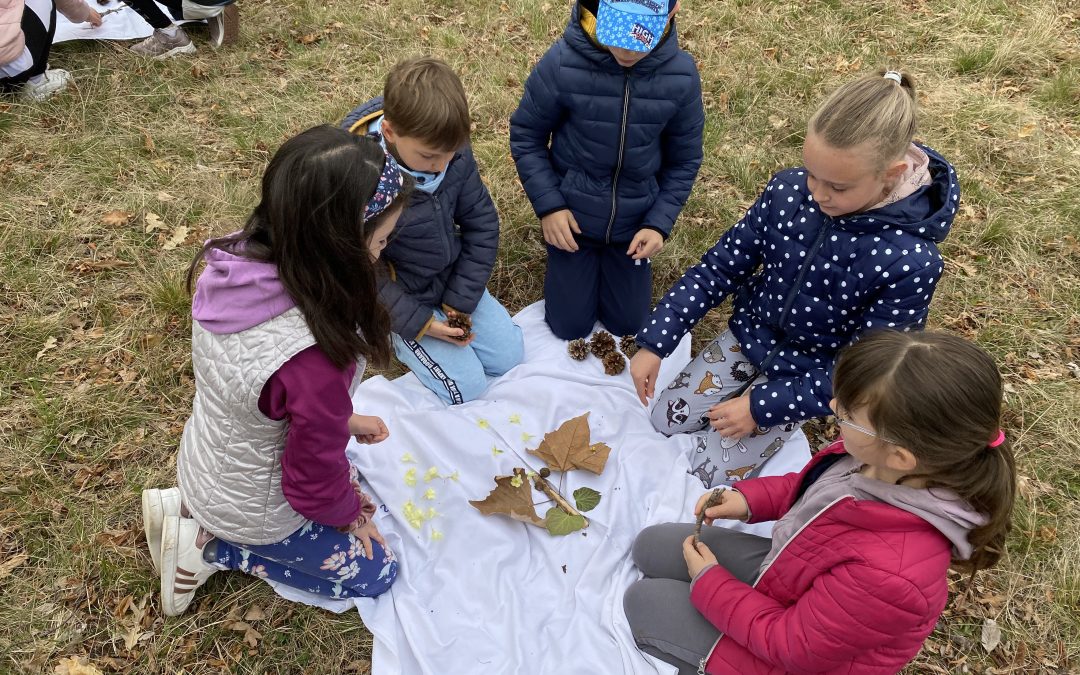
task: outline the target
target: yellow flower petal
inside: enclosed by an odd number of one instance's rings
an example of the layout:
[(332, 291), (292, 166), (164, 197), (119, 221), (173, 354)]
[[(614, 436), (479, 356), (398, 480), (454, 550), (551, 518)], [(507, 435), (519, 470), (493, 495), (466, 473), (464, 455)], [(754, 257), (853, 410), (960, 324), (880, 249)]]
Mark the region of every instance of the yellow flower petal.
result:
[(435, 489), (429, 488), (423, 493), (423, 498), (427, 500), (434, 500), (436, 497)]
[(477, 422), (478, 426), (483, 429), (487, 429), (491, 427), (490, 426), (489, 422), (485, 419), (481, 418), (477, 420)]
[(499, 455), (504, 453), (504, 451), (493, 445), (492, 450), (492, 455), (496, 457)]
[(415, 486), (417, 482), (417, 468), (411, 468), (406, 471), (404, 477), (404, 481), (407, 486)]
[(435, 478), (439, 477), (439, 471), (437, 467), (432, 466), (426, 471), (424, 478), (424, 482), (429, 482)]
[(521, 419), (520, 415), (516, 414), (514, 414), (509, 417), (509, 422), (513, 424), (521, 424)]
[(453, 473), (448, 476), (449, 479), (455, 481), (455, 482), (459, 481), (459, 473), (456, 469)]
[(414, 463), (416, 461), (411, 453), (407, 452), (401, 456), (400, 461), (403, 463)]
[(521, 440), (524, 442), (528, 442), (534, 437), (533, 435), (526, 432), (521, 433)]
[(432, 527), (431, 534), (431, 539), (435, 541), (441, 540), (444, 536), (442, 532), (433, 528)]

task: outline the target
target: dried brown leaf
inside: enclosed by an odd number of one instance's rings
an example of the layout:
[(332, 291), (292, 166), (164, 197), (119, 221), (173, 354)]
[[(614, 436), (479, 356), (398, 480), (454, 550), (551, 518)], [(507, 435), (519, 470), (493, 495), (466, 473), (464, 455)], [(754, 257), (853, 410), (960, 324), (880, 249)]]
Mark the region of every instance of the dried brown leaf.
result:
[(9, 576), (13, 570), (25, 563), (29, 558), (28, 554), (24, 553), (19, 553), (0, 563), (0, 580)]
[(264, 620), (268, 618), (268, 616), (262, 608), (258, 605), (252, 605), (247, 611), (242, 619), (247, 622)]
[(563, 471), (582, 469), (598, 474), (602, 473), (611, 448), (603, 443), (590, 444), (590, 429), (588, 423), (589, 412), (562, 423), (556, 430), (546, 434), (539, 447), (528, 452), (539, 457), (553, 470)]
[(102, 214), (100, 221), (104, 225), (117, 227), (126, 225), (130, 222), (134, 215), (133, 213), (122, 210), (112, 210)]
[(170, 236), (162, 243), (162, 250), (171, 250), (176, 248), (184, 242), (188, 235), (188, 228), (181, 225), (174, 229)]
[(60, 659), (55, 666), (53, 670), (54, 675), (103, 675), (102, 671), (84, 658), (72, 656)]
[(470, 500), (470, 504), (479, 510), (483, 515), (501, 514), (526, 523), (544, 527), (546, 522), (537, 515), (533, 503), (532, 489), (529, 481), (521, 469), (515, 469), (515, 475), (494, 477), (497, 486), (484, 500)]

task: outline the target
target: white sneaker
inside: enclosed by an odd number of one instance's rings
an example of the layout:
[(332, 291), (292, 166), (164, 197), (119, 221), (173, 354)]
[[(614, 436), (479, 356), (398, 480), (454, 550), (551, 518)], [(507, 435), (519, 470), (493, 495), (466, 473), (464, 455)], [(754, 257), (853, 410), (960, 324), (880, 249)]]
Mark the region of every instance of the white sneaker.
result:
[(163, 520), (160, 577), (162, 611), (167, 616), (176, 616), (182, 614), (191, 603), (196, 589), (219, 569), (204, 561), (202, 549), (195, 546), (201, 528), (195, 520), (171, 515)]
[(181, 501), (180, 490), (176, 487), (165, 489), (147, 489), (142, 492), (142, 512), (145, 536), (155, 571), (159, 571), (160, 567), (161, 537), (164, 518), (171, 516), (179, 516), (181, 511)]
[(25, 98), (37, 101), (43, 101), (66, 88), (71, 80), (70, 72), (62, 69), (47, 69), (38, 83), (27, 82), (22, 85), (21, 94)]

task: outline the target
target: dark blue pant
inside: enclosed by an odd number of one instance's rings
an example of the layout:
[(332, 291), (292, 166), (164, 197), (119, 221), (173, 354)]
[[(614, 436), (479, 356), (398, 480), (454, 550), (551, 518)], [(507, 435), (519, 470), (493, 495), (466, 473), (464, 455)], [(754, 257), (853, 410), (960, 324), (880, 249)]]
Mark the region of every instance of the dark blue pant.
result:
[(635, 335), (643, 324), (650, 310), (652, 288), (651, 263), (647, 260), (636, 261), (626, 254), (629, 242), (613, 242), (609, 244), (576, 235), (579, 251), (571, 253), (549, 246), (544, 288), (545, 319), (556, 337), (567, 340), (587, 337), (598, 319), (614, 336)]

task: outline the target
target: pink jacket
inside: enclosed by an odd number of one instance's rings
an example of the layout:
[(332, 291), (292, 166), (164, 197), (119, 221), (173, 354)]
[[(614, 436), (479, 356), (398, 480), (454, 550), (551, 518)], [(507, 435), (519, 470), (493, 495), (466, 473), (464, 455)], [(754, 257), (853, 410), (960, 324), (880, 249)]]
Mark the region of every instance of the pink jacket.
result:
[[(845, 497), (832, 502), (805, 525), (791, 539), (751, 587), (739, 581), (720, 565), (707, 570), (693, 584), (690, 601), (723, 634), (707, 658), (704, 671), (711, 674), (820, 673), (896, 674), (917, 654), (944, 609), (947, 598), (946, 574), (952, 552), (950, 540), (922, 518), (885, 503)], [(805, 474), (826, 456), (845, 452), (840, 441), (814, 457), (801, 473), (740, 481), (736, 487), (746, 498), (754, 522), (777, 520), (794, 505)]]
[[(0, 0), (0, 65), (7, 64), (19, 57), (22, 52), (25, 44), (21, 24), (24, 8), (24, 0)], [(88, 19), (91, 8), (84, 0), (56, 0), (56, 9), (73, 23), (82, 23)]]

